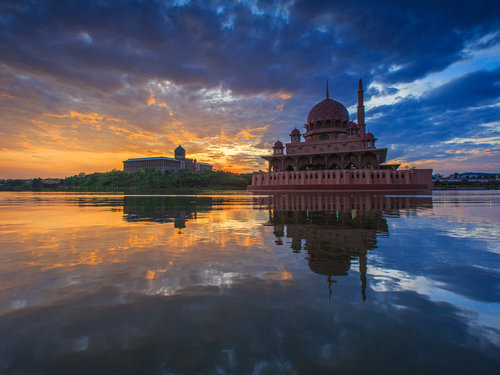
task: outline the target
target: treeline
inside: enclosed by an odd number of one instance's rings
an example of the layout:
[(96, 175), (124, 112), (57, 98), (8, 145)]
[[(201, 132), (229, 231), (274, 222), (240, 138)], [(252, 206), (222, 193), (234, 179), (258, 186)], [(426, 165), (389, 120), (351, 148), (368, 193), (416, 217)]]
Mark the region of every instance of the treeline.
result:
[[(201, 171), (197, 172), (185, 170), (174, 172), (167, 171), (163, 172), (147, 169), (136, 172), (127, 172), (115, 170), (105, 173), (98, 173), (68, 177), (56, 182), (45, 183), (41, 178), (35, 178), (29, 183), (20, 183), (16, 180), (4, 180), (0, 185), (0, 190), (12, 190), (16, 191), (29, 190), (39, 191), (44, 190), (69, 191), (114, 191), (163, 190), (188, 188), (199, 189), (245, 189), (251, 182), (251, 174), (239, 174), (221, 171)], [(15, 182), (10, 185), (9, 181)]]
[(0, 180), (0, 191), (20, 191), (31, 190), (32, 186), (32, 181), (30, 180), (18, 179), (2, 179), (4, 180)]
[(433, 188), (437, 190), (445, 190), (474, 189), (491, 189), (498, 190), (500, 187), (500, 181), (494, 179), (484, 180), (483, 181), (462, 179), (464, 180), (454, 180), (450, 181), (446, 180), (437, 180), (433, 181)]

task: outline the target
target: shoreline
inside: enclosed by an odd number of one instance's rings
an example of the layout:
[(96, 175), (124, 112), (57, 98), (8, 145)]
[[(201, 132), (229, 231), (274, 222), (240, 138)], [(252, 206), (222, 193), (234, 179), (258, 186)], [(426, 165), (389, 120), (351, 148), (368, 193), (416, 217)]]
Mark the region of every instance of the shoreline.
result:
[[(154, 189), (87, 189), (81, 188), (67, 189), (50, 188), (34, 189), (0, 189), (0, 192), (49, 192), (72, 193), (95, 193), (118, 194), (137, 194), (141, 195), (170, 194), (201, 193), (211, 193), (237, 191), (237, 192), (252, 193), (251, 191), (248, 191), (246, 187), (225, 187), (194, 188), (190, 187), (182, 188)], [(449, 191), (468, 190), (472, 191), (485, 190), (500, 190), (500, 185), (480, 186), (459, 186), (434, 186), (431, 191)], [(303, 193), (312, 192), (309, 190), (303, 190), (299, 191), (296, 190), (292, 191), (281, 191), (280, 193)], [(324, 193), (334, 193), (340, 191), (321, 191)], [(361, 191), (352, 191), (352, 193), (357, 193)], [(380, 193), (384, 191), (372, 191)], [(261, 191), (254, 191), (254, 193), (258, 193)], [(275, 192), (266, 192), (268, 193), (279, 193)], [(265, 193), (263, 190), (261, 193)], [(367, 191), (362, 191), (366, 193)]]
[(433, 191), (436, 190), (487, 190), (500, 190), (500, 185), (492, 185), (472, 186), (461, 185), (458, 185), (454, 186), (433, 186)]

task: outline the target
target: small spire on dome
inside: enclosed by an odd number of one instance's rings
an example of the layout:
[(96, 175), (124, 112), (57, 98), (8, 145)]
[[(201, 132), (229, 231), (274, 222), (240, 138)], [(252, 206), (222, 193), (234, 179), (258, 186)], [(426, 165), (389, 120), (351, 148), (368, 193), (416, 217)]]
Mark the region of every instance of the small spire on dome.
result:
[(326, 79), (326, 99), (329, 99), (329, 94), (328, 83), (328, 79)]

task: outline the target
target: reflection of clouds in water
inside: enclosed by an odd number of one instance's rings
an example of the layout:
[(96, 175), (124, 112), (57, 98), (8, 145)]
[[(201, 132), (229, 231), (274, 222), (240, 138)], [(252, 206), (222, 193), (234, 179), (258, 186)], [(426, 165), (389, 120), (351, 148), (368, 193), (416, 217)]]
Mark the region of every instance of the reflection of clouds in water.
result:
[[(315, 300), (317, 283), (301, 283), (297, 281), (265, 279), (245, 276), (235, 278), (231, 288), (201, 286), (185, 289), (172, 296), (148, 296), (138, 293), (126, 293), (116, 288), (106, 287), (90, 294), (73, 296), (69, 299), (55, 304), (26, 309), (23, 314), (10, 313), (0, 316), (0, 346), (10, 348), (0, 354), (3, 371), (15, 370), (27, 372), (42, 371), (46, 373), (63, 372), (77, 368), (84, 373), (156, 373), (159, 368), (171, 373), (251, 373), (257, 369), (278, 373), (314, 373), (349, 372), (360, 370), (397, 368), (401, 371), (411, 370), (417, 373), (461, 371), (472, 363), (478, 373), (487, 373), (496, 369), (495, 348), (468, 335), (468, 324), (452, 306), (433, 302), (411, 292), (388, 293), (388, 303), (351, 304), (348, 309)], [(425, 340), (421, 339), (423, 332), (433, 332)], [(404, 311), (396, 306), (408, 306)]]
[[(248, 209), (252, 197), (229, 199), (228, 210), (222, 209), (223, 200), (203, 197), (202, 201), (215, 202), (218, 209), (205, 211), (196, 217), (190, 216), (183, 234), (179, 234), (173, 222), (162, 224), (148, 220), (129, 222), (124, 221), (121, 212), (100, 206), (94, 195), (89, 205), (79, 200), (79, 206), (61, 206), (45, 203), (33, 211), (28, 200), (29, 210), (14, 210), (14, 217), (19, 219), (13, 231), (2, 233), (2, 247), (9, 254), (0, 265), (0, 306), (2, 310), (20, 307), (19, 303), (10, 303), (10, 293), (23, 296), (23, 306), (32, 306), (65, 298), (73, 292), (89, 292), (97, 285), (107, 284), (119, 286), (123, 291), (137, 291), (152, 294), (156, 293), (171, 294), (177, 290), (188, 286), (230, 284), (232, 279), (229, 275), (279, 273), (283, 267), (283, 259), (270, 255), (277, 252), (266, 245), (266, 239), (270, 237), (268, 230), (260, 225), (264, 212)], [(177, 215), (179, 205), (172, 211), (161, 209), (153, 205), (156, 211), (168, 215)], [(177, 197), (168, 197), (160, 201), (170, 204)], [(188, 196), (187, 201), (196, 208), (197, 201)], [(134, 202), (143, 202), (142, 197), (135, 197)], [(44, 285), (44, 288), (33, 288), (32, 285)], [(39, 220), (35, 226), (31, 224), (32, 220)], [(84, 217), (80, 226), (76, 225)]]
[[(483, 223), (481, 227), (459, 226), (455, 223), (456, 227), (447, 229), (443, 228), (441, 229), (447, 237), (468, 238), (477, 241), (484, 240), (484, 250), (500, 254), (500, 224), (492, 223)], [(482, 249), (482, 247), (478, 247), (478, 251)]]
[(473, 300), (449, 290), (447, 290), (448, 286), (445, 282), (440, 282), (424, 276), (415, 276), (399, 270), (391, 270), (386, 268), (370, 267), (369, 272), (371, 281), (370, 284), (373, 290), (381, 293), (386, 292), (411, 291), (427, 297), (434, 302), (445, 302), (457, 307), (465, 314), (472, 325), (471, 332), (474, 332), (474, 326), (478, 326), (484, 329), (475, 332), (480, 338), (486, 329), (488, 333), (488, 338), (493, 343), (500, 346), (500, 322), (497, 317), (500, 305), (498, 304)]
[[(489, 222), (485, 228), (477, 225), (487, 219), (470, 218), (468, 223), (464, 217), (450, 225), (451, 209), (442, 217), (439, 209), (428, 210), (428, 199), (398, 197), (397, 201), (383, 198), (346, 195), (331, 197), (318, 195), (311, 197), (297, 194), (297, 197), (275, 198), (270, 219), (278, 240), (285, 236), (292, 239), (290, 245), (294, 252), (307, 251), (310, 270), (316, 273), (327, 275), (329, 283), (332, 275), (341, 276), (356, 273), (355, 266), (368, 254), (368, 285), (372, 290), (380, 293), (408, 291), (416, 292), (436, 302), (446, 302), (458, 307), (470, 322), (472, 330), (481, 338), (481, 332), (488, 332), (489, 340), (494, 343), (500, 343), (499, 323), (493, 319), (500, 307), (497, 299), (492, 296), (497, 288), (491, 266), (470, 265), (467, 269), (459, 270), (463, 256), (474, 258), (476, 250), (483, 250), (481, 243), (498, 248), (496, 240), (499, 234), (493, 229), (497, 224)], [(323, 213), (307, 212), (303, 214), (287, 210), (296, 206), (298, 201), (302, 207), (307, 205), (313, 208), (325, 203), (332, 207), (344, 207), (345, 212), (339, 211), (333, 216)], [(475, 242), (469, 243), (465, 251), (450, 247), (450, 239), (472, 237)], [(467, 224), (474, 232), (468, 236), (451, 235), (460, 233), (460, 228), (452, 227)], [(348, 209), (357, 206), (356, 215), (349, 214)], [(399, 270), (391, 268), (398, 265), (403, 267)], [(377, 247), (377, 241), (380, 248), (366, 252)], [(384, 299), (383, 294), (375, 297)], [(359, 276), (363, 278), (362, 267)], [(468, 208), (466, 204), (460, 210)]]
[[(414, 218), (405, 222), (390, 221), (392, 240), (382, 242), (381, 247), (387, 250), (377, 252), (371, 257), (372, 265), (368, 270), (373, 277), (372, 286), (375, 290), (384, 292), (403, 290), (417, 292), (436, 302), (445, 302), (457, 307), (470, 323), (469, 332), (479, 338), (483, 337), (493, 343), (500, 346), (500, 325), (497, 317), (500, 306), (498, 298), (498, 285), (499, 271), (495, 265), (498, 261), (494, 254), (499, 254), (500, 233), (498, 221), (499, 194), (493, 202), (483, 202), (483, 208), (474, 207), (481, 204), (481, 200), (474, 196), (453, 201), (451, 206), (439, 201), (435, 204), (432, 217), (424, 221), (418, 218)], [(402, 267), (398, 271), (390, 268), (395, 266)], [(471, 201), (473, 206), (468, 206)]]
[(459, 238), (469, 238), (475, 240), (484, 240), (484, 247), (487, 247), (487, 251), (500, 253), (500, 218), (499, 214), (500, 206), (500, 192), (492, 191), (481, 195), (474, 192), (464, 196), (451, 198), (435, 197), (435, 214), (440, 220), (434, 220), (437, 228), (447, 236)]
[[(0, 371), (20, 370), (71, 373), (75, 368), (94, 373), (158, 372), (187, 373), (212, 372), (239, 373), (266, 372), (270, 373), (351, 372), (363, 366), (363, 371), (393, 368), (418, 372), (459, 372), (472, 367), (485, 373), (497, 367), (499, 342), (496, 255), (476, 248), (494, 241), (490, 238), (448, 236), (444, 229), (482, 227), (475, 216), (454, 226), (450, 212), (442, 214), (443, 207), (433, 207), (429, 197), (425, 197), (421, 208), (416, 197), (372, 198), (362, 195), (337, 196), (322, 203), (343, 205), (345, 212), (326, 214), (316, 209), (318, 195), (291, 199), (289, 204), (308, 206), (308, 212), (284, 209), (254, 197), (186, 199), (181, 205), (177, 198), (133, 198), (121, 211), (120, 198), (65, 198), (65, 205), (45, 194), (41, 203), (19, 201), (13, 206), (0, 204), (0, 247), (3, 257), (0, 266)], [(366, 302), (359, 295), (366, 289)], [(104, 364), (100, 369), (92, 367), (94, 363)]]

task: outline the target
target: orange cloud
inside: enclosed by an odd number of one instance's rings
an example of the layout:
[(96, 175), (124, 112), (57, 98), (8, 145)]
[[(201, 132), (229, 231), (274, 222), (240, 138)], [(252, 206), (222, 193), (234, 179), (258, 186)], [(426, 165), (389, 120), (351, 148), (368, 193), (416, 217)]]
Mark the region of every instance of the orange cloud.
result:
[(145, 138), (151, 140), (155, 140), (158, 138), (157, 137), (150, 135), (142, 133), (136, 132), (131, 131), (127, 129), (112, 125), (110, 125), (107, 127), (111, 130), (116, 131), (116, 132), (125, 134), (127, 139), (131, 140), (139, 138)]
[(104, 120), (109, 121), (120, 121), (119, 119), (105, 116), (97, 113), (85, 113), (87, 114), (76, 112), (71, 110), (68, 114), (52, 114), (44, 113), (43, 116), (61, 118), (69, 118), (76, 119), (81, 122), (86, 122), (94, 124), (100, 122)]
[(156, 103), (156, 102), (155, 98), (153, 94), (150, 94), (147, 100), (146, 104), (149, 106), (150, 106)]
[(291, 93), (281, 92), (279, 93), (278, 94), (279, 98), (283, 100), (288, 100), (288, 99), (292, 98), (292, 94)]

